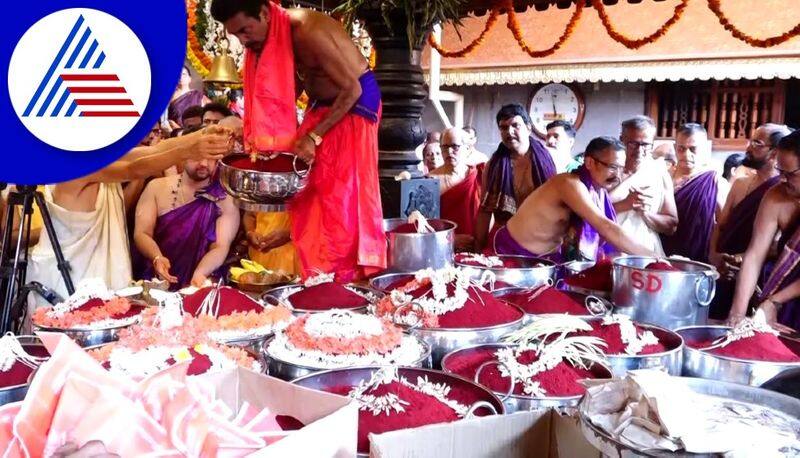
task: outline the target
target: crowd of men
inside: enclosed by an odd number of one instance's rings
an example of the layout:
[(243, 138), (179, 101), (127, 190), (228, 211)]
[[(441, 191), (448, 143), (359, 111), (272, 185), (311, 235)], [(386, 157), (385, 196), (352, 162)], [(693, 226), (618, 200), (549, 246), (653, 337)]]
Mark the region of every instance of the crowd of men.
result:
[(711, 142), (703, 126), (692, 122), (679, 127), (674, 140), (655, 147), (656, 127), (650, 117), (637, 116), (622, 122), (618, 136), (593, 138), (582, 153), (574, 155), (575, 131), (568, 122), (556, 121), (547, 126), (547, 138), (541, 139), (532, 133), (530, 117), (521, 105), (502, 106), (496, 117), (501, 142), (489, 160), (475, 149), (474, 129), (449, 128), (440, 133), (430, 133), (423, 149), (423, 162), (429, 176), (440, 180), (442, 218), (457, 222), (456, 249), (466, 251), (533, 256), (561, 262), (572, 260), (593, 260), (622, 253), (659, 257), (677, 256), (714, 265), (722, 274), (711, 310), (711, 318), (736, 322), (755, 306), (763, 308), (771, 319), (796, 329), (800, 326), (800, 313), (791, 302), (800, 296), (800, 271), (800, 229), (800, 134), (782, 125), (766, 123), (755, 130), (745, 153), (730, 154), (721, 173), (711, 163)]

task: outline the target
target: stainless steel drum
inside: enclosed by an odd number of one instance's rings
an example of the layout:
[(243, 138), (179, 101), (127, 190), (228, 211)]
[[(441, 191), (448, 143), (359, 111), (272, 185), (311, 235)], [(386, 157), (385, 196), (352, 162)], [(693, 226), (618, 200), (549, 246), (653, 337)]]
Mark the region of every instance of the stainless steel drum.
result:
[(249, 154), (235, 154), (228, 156), (220, 161), (219, 166), (220, 176), (219, 180), (226, 192), (244, 204), (282, 204), (306, 186), (307, 182), (308, 167), (294, 155), (287, 153), (278, 153), (293, 161), (293, 171), (287, 172), (264, 172), (242, 168), (230, 165), (234, 162), (241, 159), (250, 160)]
[(422, 234), (416, 233), (395, 233), (391, 231), (403, 224), (407, 223), (407, 219), (398, 218), (394, 219), (384, 219), (383, 228), (388, 241), (388, 270), (400, 272), (413, 272), (427, 268), (440, 269), (453, 265), (454, 253), (454, 241), (456, 224), (446, 220), (428, 220), (435, 227), (440, 225), (442, 229), (435, 232)]
[[(262, 294), (261, 299), (271, 303), (275, 300), (287, 305), (291, 306), (293, 314), (300, 316), (309, 313), (317, 313), (327, 311), (331, 309), (305, 309), (299, 308), (291, 303), (290, 296), (304, 289), (304, 285), (287, 285), (271, 289)], [(364, 297), (369, 303), (363, 306), (353, 308), (335, 307), (331, 307), (345, 310), (349, 310), (353, 312), (362, 313), (366, 311), (369, 304), (373, 305), (385, 295), (382, 292), (374, 289), (356, 285), (350, 284), (344, 286), (351, 291)]]
[[(0, 406), (13, 402), (15, 402), (23, 400), (28, 390), (31, 381), (37, 370), (33, 370), (28, 378), (27, 382), (23, 384), (0, 388)], [(27, 350), (25, 347), (37, 347), (44, 350), (44, 346), (39, 338), (35, 336), (17, 336), (17, 339), (22, 346)]]
[[(696, 377), (753, 386), (759, 386), (782, 372), (794, 368), (800, 368), (800, 363), (781, 363), (750, 360), (718, 355), (692, 348), (688, 344), (684, 346), (683, 367), (683, 376)], [(724, 335), (731, 328), (726, 326), (689, 326), (675, 331), (682, 336), (685, 342), (700, 342), (713, 340)], [(786, 345), (796, 350), (800, 349), (800, 342), (784, 337), (780, 337)]]
[[(330, 370), (329, 368), (321, 367), (306, 366), (285, 361), (270, 354), (269, 349), (269, 345), (272, 340), (272, 337), (265, 342), (262, 353), (267, 362), (267, 373), (271, 376), (279, 378), (283, 380), (289, 381), (322, 371)], [(420, 339), (415, 337), (424, 350), (420, 358), (407, 366), (412, 367), (431, 368), (431, 349), (429, 345)], [(333, 369), (336, 370), (345, 368)]]
[(507, 285), (530, 288), (546, 284), (552, 284), (555, 280), (556, 268), (556, 264), (551, 261), (543, 259), (531, 257), (506, 255), (497, 256), (502, 260), (514, 260), (520, 267), (507, 268), (505, 267), (492, 267), (478, 266), (461, 262), (457, 258), (455, 264), (464, 270), (469, 273), (470, 277), (475, 280), (482, 278), (483, 273), (487, 271), (494, 273), (497, 282), (501, 282)]
[(693, 325), (704, 325), (708, 318), (708, 306), (714, 297), (717, 279), (719, 275), (713, 266), (693, 261), (671, 259), (670, 263), (681, 271), (665, 271), (646, 269), (647, 265), (657, 260), (656, 258), (640, 256), (622, 256), (613, 260), (613, 285), (612, 300), (615, 306), (615, 312), (627, 315), (639, 322), (656, 324), (669, 329), (673, 329)]
[[(507, 393), (494, 392), (503, 402), (508, 413), (549, 408), (572, 407), (577, 406), (583, 395), (536, 397), (528, 395), (511, 394), (512, 386)], [(445, 355), (441, 362), (443, 372), (459, 375), (452, 370), (452, 362), (459, 357), (478, 351), (490, 350), (493, 352), (503, 348), (513, 348), (518, 345), (512, 345), (495, 343), (470, 346), (455, 350)], [(611, 369), (605, 366), (593, 365), (590, 370), (598, 378), (612, 378)], [(490, 360), (478, 367), (473, 381), (479, 384), (478, 380), (482, 369), (493, 364), (501, 364), (496, 360)]]

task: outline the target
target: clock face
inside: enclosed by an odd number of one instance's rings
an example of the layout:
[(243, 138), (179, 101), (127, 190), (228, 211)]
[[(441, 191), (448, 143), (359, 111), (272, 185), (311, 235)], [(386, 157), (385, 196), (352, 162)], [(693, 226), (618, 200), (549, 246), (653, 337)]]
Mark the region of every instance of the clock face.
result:
[(584, 104), (583, 99), (580, 93), (571, 87), (560, 83), (550, 83), (539, 88), (534, 94), (530, 104), (529, 112), (535, 132), (542, 136), (546, 135), (546, 125), (556, 120), (564, 120), (569, 122), (577, 129), (583, 120)]

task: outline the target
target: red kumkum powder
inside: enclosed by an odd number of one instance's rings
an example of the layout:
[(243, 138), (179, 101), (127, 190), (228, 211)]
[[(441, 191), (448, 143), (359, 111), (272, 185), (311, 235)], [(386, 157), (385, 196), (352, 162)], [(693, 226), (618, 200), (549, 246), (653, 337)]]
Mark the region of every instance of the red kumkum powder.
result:
[[(219, 290), (219, 311), (218, 316), (226, 316), (236, 312), (250, 312), (248, 311), (260, 312), (265, 310), (260, 304), (241, 292), (229, 287), (221, 287)], [(214, 286), (202, 288), (193, 294), (184, 297), (183, 304), (184, 311), (194, 316), (198, 316), (201, 305), (209, 293), (217, 287)]]
[(288, 297), (289, 302), (296, 308), (308, 310), (328, 310), (334, 308), (340, 308), (349, 309), (361, 307), (368, 305), (367, 299), (351, 291), (340, 284), (335, 282), (328, 282), (304, 288)]
[[(555, 368), (537, 374), (534, 378), (550, 397), (561, 396), (577, 396), (585, 393), (585, 388), (579, 384), (578, 380), (597, 377), (590, 371), (574, 367), (562, 361)], [(478, 367), (482, 364), (489, 361), (496, 361), (495, 349), (484, 348), (464, 351), (454, 355), (448, 359), (446, 369), (471, 380), (473, 380)], [(510, 378), (502, 376), (497, 365), (485, 367), (481, 374), (479, 383), (498, 393), (506, 393), (510, 385)], [(517, 360), (525, 365), (535, 362), (537, 358), (533, 350), (523, 352)], [(517, 382), (513, 394), (525, 395), (523, 385)]]
[[(357, 448), (359, 453), (369, 453), (369, 444), (368, 433), (378, 434), (386, 432), (422, 426), (431, 424), (452, 422), (459, 419), (458, 415), (451, 408), (434, 397), (417, 391), (398, 382), (394, 381), (388, 384), (381, 385), (366, 393), (378, 396), (393, 393), (409, 405), (403, 405), (405, 412), (398, 412), (393, 411), (389, 414), (382, 413), (376, 416), (367, 410), (359, 410), (358, 435), (358, 443)], [(351, 390), (352, 386), (336, 386), (327, 391), (346, 396)]]
[(593, 266), (579, 273), (569, 276), (564, 279), (568, 285), (585, 289), (592, 290), (609, 292), (613, 289), (612, 268), (612, 264), (610, 259), (604, 259), (599, 261)]
[[(4, 388), (14, 386), (26, 384), (30, 375), (35, 370), (22, 362), (16, 361), (9, 369), (8, 371), (0, 372), (0, 388)], [(23, 348), (29, 355), (37, 357), (49, 357), (50, 355), (46, 349), (42, 346), (36, 345), (22, 345)]]
[(457, 310), (446, 313), (438, 317), (440, 327), (447, 328), (459, 328), (486, 327), (513, 322), (523, 316), (520, 311), (497, 299), (492, 294), (470, 286), (468, 290), (469, 298), (463, 307)]
[(770, 362), (800, 362), (800, 357), (782, 341), (779, 337), (769, 333), (762, 333), (758, 332), (753, 336), (732, 342), (725, 346), (710, 350), (712, 354), (750, 360)]
[(549, 286), (543, 286), (532, 291), (522, 292), (515, 292), (501, 296), (500, 299), (504, 300), (520, 307), (528, 314), (561, 314), (565, 313), (571, 315), (588, 315), (589, 313), (581, 299), (583, 296), (576, 293), (564, 292)]
[(238, 158), (230, 162), (230, 166), (240, 169), (260, 172), (279, 173), (286, 173), (294, 171), (294, 164), (296, 163), (298, 171), (303, 171), (308, 169), (308, 165), (304, 161), (300, 160), (295, 161), (292, 155), (281, 154), (274, 158), (267, 160), (259, 158), (253, 163), (249, 156)]
[[(616, 323), (608, 325), (603, 325), (599, 320), (591, 323), (593, 330), (588, 332), (581, 332), (576, 334), (581, 335), (586, 335), (600, 338), (606, 342), (607, 346), (604, 350), (607, 355), (626, 355), (625, 350), (627, 346), (622, 340), (621, 336), (620, 325)], [(668, 349), (660, 342), (658, 344), (648, 345), (643, 348), (637, 355), (645, 355), (664, 352)], [(634, 323), (638, 336), (646, 330)]]
[(661, 271), (681, 271), (681, 270), (673, 266), (669, 263), (661, 261), (656, 261), (658, 262), (653, 262), (647, 265), (645, 269)]

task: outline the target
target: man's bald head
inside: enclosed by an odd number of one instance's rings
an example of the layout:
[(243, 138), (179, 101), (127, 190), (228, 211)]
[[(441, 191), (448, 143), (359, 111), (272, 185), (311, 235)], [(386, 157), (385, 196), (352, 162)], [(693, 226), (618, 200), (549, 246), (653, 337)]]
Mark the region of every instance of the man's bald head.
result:
[(469, 139), (469, 134), (461, 128), (452, 127), (444, 130), (441, 139), (441, 143), (442, 153), (446, 162), (454, 166), (460, 165), (465, 159), (468, 147)]

